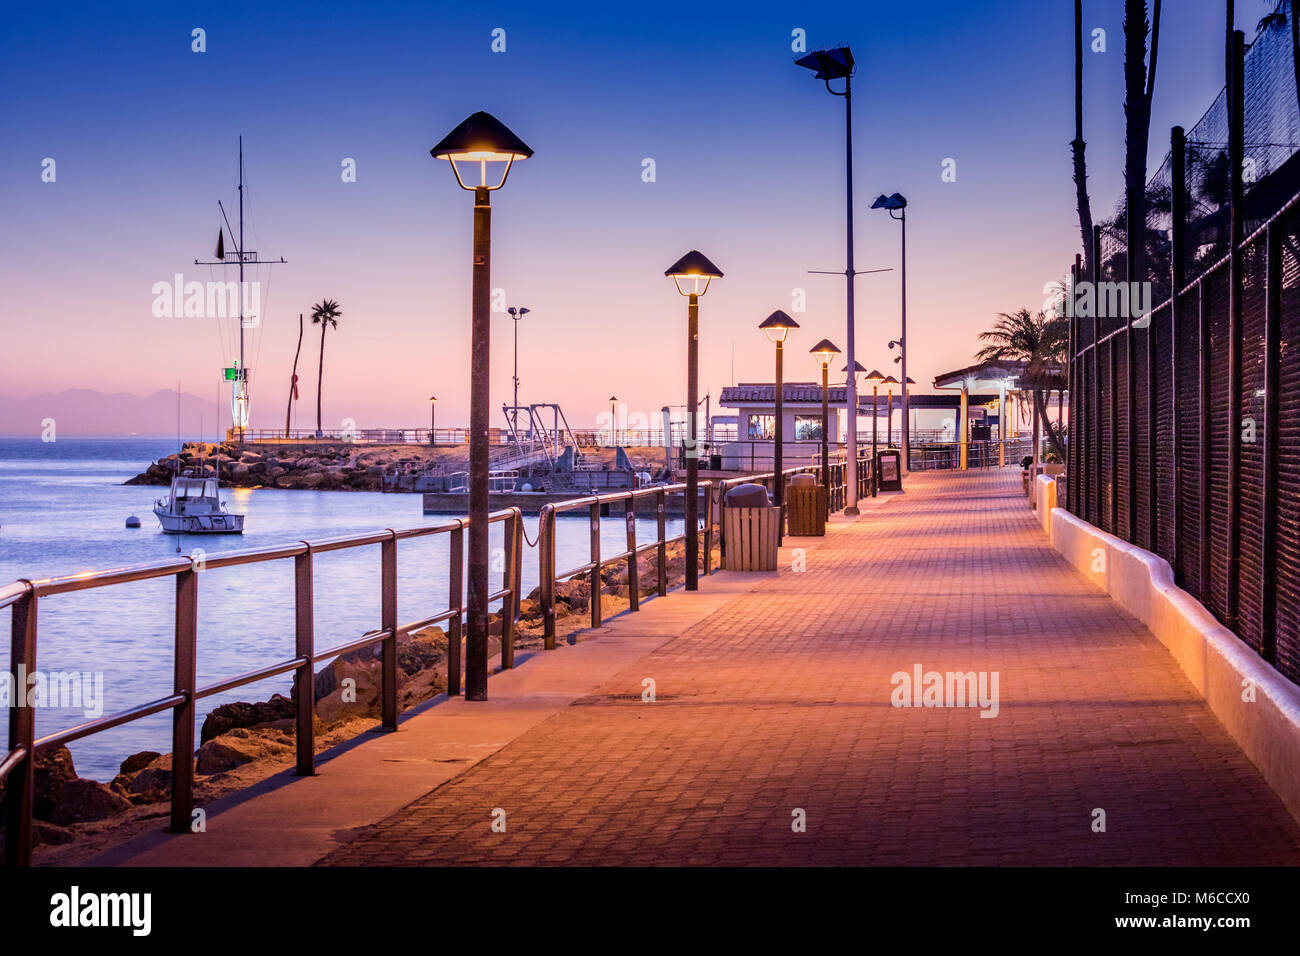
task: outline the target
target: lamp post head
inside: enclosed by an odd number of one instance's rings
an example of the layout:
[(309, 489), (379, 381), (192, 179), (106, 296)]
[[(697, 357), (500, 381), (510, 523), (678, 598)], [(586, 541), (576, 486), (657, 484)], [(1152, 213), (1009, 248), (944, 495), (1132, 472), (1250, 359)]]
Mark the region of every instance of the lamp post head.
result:
[[(854, 375), (867, 371), (863, 365), (855, 360), (854, 365)], [(848, 373), (848, 367), (847, 365), (840, 371)]]
[(893, 376), (889, 376), (883, 380), (882, 384), (892, 387), (892, 386), (900, 384)]
[(776, 310), (758, 325), (770, 342), (779, 343), (784, 342), (789, 331), (800, 327), (798, 323), (784, 311)]
[[(448, 134), (430, 150), (432, 157), (449, 161), (461, 187), (470, 190), (477, 188), (498, 189), (502, 186), (514, 161), (530, 158), (534, 152), (506, 126), (487, 112), (480, 111), (473, 114)], [(477, 184), (467, 185), (457, 163), (477, 163), (479, 167), (479, 180)], [(487, 166), (488, 162), (504, 162), (506, 166), (497, 185), (489, 185), (487, 179)]]
[(840, 353), (840, 349), (827, 339), (823, 339), (809, 350), (812, 353), (817, 361), (824, 366), (828, 365), (833, 356)]
[(814, 72), (817, 79), (828, 81), (832, 79), (848, 78), (853, 75), (855, 68), (854, 58), (849, 47), (845, 46), (812, 51), (795, 60), (795, 64)]
[(907, 199), (897, 192), (887, 197), (883, 194), (879, 195), (873, 202), (871, 208), (882, 208), (890, 210), (903, 209), (907, 207)]
[(866, 381), (870, 383), (874, 386), (878, 386), (884, 382), (885, 378), (880, 371), (873, 369), (866, 377)]
[(436, 403), (436, 399), (437, 400), (435, 396), (430, 396), (429, 401), (432, 403)]
[[(664, 275), (674, 279), (679, 293), (685, 296), (697, 296), (705, 294), (712, 278), (721, 278), (723, 274), (707, 257), (693, 249), (667, 269)], [(687, 282), (683, 288), (683, 280)]]

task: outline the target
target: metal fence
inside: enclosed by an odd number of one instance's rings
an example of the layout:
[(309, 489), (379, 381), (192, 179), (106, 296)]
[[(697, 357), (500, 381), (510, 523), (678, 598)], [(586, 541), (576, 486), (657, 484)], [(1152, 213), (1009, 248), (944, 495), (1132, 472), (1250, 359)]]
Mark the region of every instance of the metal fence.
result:
[[(1074, 514), (1171, 562), (1178, 583), (1283, 675), (1300, 683), (1300, 198), (1295, 170), (1275, 169), (1248, 202), (1243, 180), (1229, 182), (1223, 208), (1208, 211), (1194, 200), (1198, 184), (1194, 145), (1175, 127), (1168, 170), (1171, 234), (1164, 287), (1177, 291), (1136, 322), (1074, 317), (1071, 322), (1069, 477), (1065, 503)], [(1227, 105), (1228, 168), (1246, 169), (1244, 43), (1237, 33)], [(1265, 211), (1259, 204), (1285, 186), (1288, 198)], [(1105, 266), (1106, 256), (1093, 247), (1091, 259)], [(1205, 262), (1206, 248), (1221, 252), (1215, 262)], [(1244, 237), (1246, 221), (1260, 225)], [(1289, 77), (1292, 63), (1289, 49), (1284, 70)], [(1294, 102), (1294, 82), (1284, 83)]]
[[(1004, 443), (996, 440), (981, 440), (967, 442), (967, 466), (971, 469), (993, 468), (1005, 465), (1018, 465), (1023, 458), (1032, 454), (1032, 439), (1007, 439)], [(910, 468), (915, 471), (957, 469), (961, 467), (961, 442), (948, 442), (911, 443)]]
[[(380, 695), (383, 729), (396, 731), (398, 714), (397, 648), (400, 637), (425, 628), (447, 624), (447, 694), (460, 694), (466, 607), (464, 561), (467, 518), (455, 518), (433, 525), (207, 556), (201, 563), (186, 557), (123, 568), (33, 581), (21, 580), (0, 589), (0, 610), (12, 608), (10, 664), (16, 688), (25, 686), (19, 676), (37, 671), (38, 610), (44, 600), (65, 593), (167, 577), (174, 578), (174, 678), (168, 694), (53, 734), (36, 737), (34, 715), (21, 692), (10, 701), (8, 749), (0, 759), (0, 783), (4, 788), (5, 865), (30, 866), (33, 839), (35, 755), (155, 714), (171, 710), (173, 771), (169, 829), (175, 833), (190, 832), (193, 803), (196, 702), (239, 687), (291, 672), (296, 710), (296, 770), (301, 776), (315, 773), (314, 665), (363, 648), (381, 644)], [(545, 506), (539, 521), (539, 576), (547, 649), (555, 647), (555, 586), (558, 581), (586, 574), (590, 579), (592, 626), (601, 623), (600, 574), (605, 565), (628, 561), (630, 610), (639, 610), (636, 558), (653, 548), (657, 554), (657, 594), (667, 594), (667, 546), (686, 537), (667, 538), (665, 497), (685, 493), (685, 483), (589, 496)], [(197, 686), (198, 590), (204, 570), (288, 560), (294, 560), (293, 600), (295, 611), (294, 655), (286, 660), (203, 687)], [(380, 626), (338, 646), (316, 649), (313, 603), (313, 556), (331, 551), (379, 545), (380, 551)], [(399, 625), (397, 595), (398, 541), (443, 534), (451, 536), (447, 601), (430, 616)], [(505, 523), (502, 587), (488, 595), (489, 604), (501, 601), (501, 667), (514, 666), (515, 632), (520, 602), (523, 518), (519, 507), (492, 512), (489, 523)], [(631, 516), (634, 498), (657, 497), (657, 534), (655, 540), (638, 544), (634, 522), (628, 520), (628, 550), (603, 557), (600, 548), (601, 514), (621, 517), (613, 506), (622, 502)], [(591, 551), (587, 564), (556, 573), (554, 521), (556, 514), (589, 508), (591, 519)], [(701, 567), (705, 574), (712, 573), (712, 549), (719, 534), (725, 489), (742, 482), (758, 482), (771, 488), (772, 472), (720, 481), (700, 480), (699, 487), (706, 500), (702, 525)], [(830, 510), (842, 510), (845, 500), (845, 462), (833, 462), (825, 477), (817, 467), (787, 468), (784, 473), (814, 472), (827, 487)], [(858, 473), (858, 498), (871, 494), (871, 470), (865, 460)]]

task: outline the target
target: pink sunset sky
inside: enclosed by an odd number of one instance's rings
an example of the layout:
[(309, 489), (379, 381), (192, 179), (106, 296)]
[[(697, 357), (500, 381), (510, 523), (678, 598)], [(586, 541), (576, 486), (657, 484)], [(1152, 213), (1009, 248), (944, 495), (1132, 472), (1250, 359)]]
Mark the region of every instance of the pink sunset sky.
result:
[[(468, 416), (471, 197), (427, 150), (473, 110), (490, 110), (537, 151), (494, 196), (492, 279), (509, 304), (532, 310), (520, 327), (521, 399), (562, 403), (575, 427), (593, 424), (615, 393), (631, 412), (651, 413), (685, 399), (686, 308), (663, 269), (694, 247), (726, 272), (701, 302), (700, 395), (736, 381), (771, 381), (772, 351), (756, 325), (805, 289), (807, 306), (787, 347), (786, 380), (812, 380), (817, 371), (806, 349), (824, 336), (844, 347), (844, 279), (807, 271), (844, 269), (843, 103), (792, 62), (792, 30), (805, 30), (809, 47), (850, 42), (860, 65), (854, 88), (858, 268), (896, 271), (858, 278), (858, 361), (896, 375), (886, 343), (899, 335), (899, 226), (869, 205), (879, 191), (908, 196), (909, 371), (924, 393), (935, 374), (967, 364), (997, 312), (1041, 307), (1044, 283), (1062, 278), (1079, 241), (1068, 145), (1072, 132), (1071, 4), (1014, 3), (955, 6), (954, 12), (864, 3), (809, 11), (775, 3), (703, 10), (689, 37), (647, 12), (575, 6), (562, 16), (511, 3), (488, 13), (431, 14), (398, 2), (356, 14), (326, 4), (268, 16), (252, 5), (177, 12), (165, 7), (91, 13), (71, 25), (34, 11), (18, 14), (5, 42), (3, 71), (29, 91), (9, 103), (4, 169), (7, 368), (0, 395), (19, 397), (76, 388), (143, 395), (170, 387), (215, 400), (221, 367), (235, 357), (233, 321), (153, 316), (154, 283), (235, 277), (191, 263), (213, 255), (221, 199), (234, 222), (237, 137), (244, 135), (250, 249), (289, 263), (262, 270), (265, 318), (249, 339), (254, 426), (281, 426), (300, 313), (326, 296), (340, 302), (344, 317), (325, 342), (324, 425), (427, 425), (429, 394), (437, 394), (439, 425), (464, 425)], [(1164, 156), (1170, 124), (1193, 125), (1222, 85), (1222, 4), (1193, 1), (1166, 6), (1151, 136), (1151, 168)], [(1085, 60), (1088, 154), (1094, 215), (1110, 215), (1121, 187), (1123, 121), (1121, 3), (1089, 2), (1086, 26), (1106, 29), (1108, 51)], [(511, 319), (502, 313), (493, 321), (493, 406), (511, 397)], [(314, 428), (319, 332), (307, 325), (296, 425)], [(1238, 25), (1248, 32), (1272, 3), (1238, 3)], [(205, 26), (207, 52), (191, 52), (190, 29)], [(491, 52), (492, 29), (507, 29), (507, 52)], [(57, 160), (57, 181), (41, 182), (44, 158)], [(342, 181), (341, 163), (356, 160), (357, 182)], [(946, 158), (955, 160), (956, 182), (941, 181)], [(644, 159), (654, 159), (655, 182), (642, 181)]]

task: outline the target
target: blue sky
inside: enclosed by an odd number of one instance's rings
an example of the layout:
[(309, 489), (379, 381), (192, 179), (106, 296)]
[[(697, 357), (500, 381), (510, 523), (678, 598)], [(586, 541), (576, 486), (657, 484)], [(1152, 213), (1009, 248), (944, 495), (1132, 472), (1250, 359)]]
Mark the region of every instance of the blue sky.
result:
[[(150, 286), (179, 272), (204, 281), (218, 223), (217, 198), (233, 209), (237, 136), (244, 135), (253, 249), (290, 260), (269, 272), (264, 323), (253, 336), (254, 421), (281, 416), (300, 312), (327, 295), (342, 302), (345, 319), (326, 345), (325, 419), (420, 425), (432, 390), (448, 425), (467, 417), (470, 200), (427, 149), (473, 110), (494, 112), (537, 151), (494, 197), (493, 285), (533, 311), (521, 329), (522, 398), (563, 403), (575, 424), (595, 420), (612, 391), (636, 411), (681, 401), (684, 390), (684, 308), (662, 270), (688, 249), (700, 248), (727, 273), (702, 302), (701, 390), (770, 377), (771, 352), (755, 326), (804, 287), (809, 302), (792, 355), (826, 335), (844, 345), (843, 281), (806, 271), (843, 268), (842, 102), (792, 63), (791, 31), (804, 29), (809, 46), (851, 43), (860, 67), (854, 84), (858, 269), (898, 266), (898, 227), (868, 205), (878, 191), (908, 195), (910, 371), (924, 391), (935, 374), (967, 363), (995, 312), (1040, 304), (1042, 284), (1062, 275), (1078, 244), (1068, 146), (1072, 133), (1071, 2), (633, 5), (629, 4), (164, 4), (28, 6), (8, 11), (0, 52), (6, 99), (0, 171), (10, 364), (0, 394), (31, 394), (77, 386), (141, 394), (174, 386), (211, 396), (234, 339), (213, 320), (155, 319)], [(1151, 167), (1164, 155), (1170, 124), (1193, 125), (1222, 85), (1223, 3), (1184, 0), (1165, 4), (1151, 138)], [(1107, 30), (1107, 52), (1085, 59), (1088, 155), (1094, 214), (1109, 214), (1120, 191), (1123, 154), (1121, 2), (1085, 2), (1085, 27)], [(884, 367), (898, 323), (898, 272), (858, 279), (859, 361)], [(509, 319), (494, 324), (493, 401), (507, 398), (511, 372)], [(309, 329), (303, 360), (303, 427), (314, 423), (316, 348)], [(1237, 3), (1248, 39), (1270, 2)], [(813, 378), (813, 363), (790, 359), (786, 378)], [(43, 158), (57, 160), (57, 182), (40, 182)], [(357, 182), (340, 181), (342, 159), (356, 159)], [(191, 52), (192, 28), (206, 30), (206, 53)], [(940, 181), (943, 159), (956, 159), (957, 182)], [(643, 159), (655, 160), (656, 182), (642, 182)], [(505, 53), (490, 49), (495, 28), (505, 29)]]

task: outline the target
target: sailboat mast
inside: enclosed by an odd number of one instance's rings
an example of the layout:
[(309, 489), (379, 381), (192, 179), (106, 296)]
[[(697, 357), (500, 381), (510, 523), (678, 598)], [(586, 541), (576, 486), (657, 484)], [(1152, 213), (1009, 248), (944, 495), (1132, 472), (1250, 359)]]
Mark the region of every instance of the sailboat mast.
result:
[(244, 434), (244, 416), (248, 401), (248, 388), (245, 352), (244, 316), (243, 311), (245, 293), (244, 274), (244, 255), (243, 171), (242, 134), (239, 138), (239, 247), (237, 253), (239, 260), (239, 334), (240, 338), (239, 361), (239, 372), (240, 400), (238, 404), (240, 412), (240, 440), (242, 444)]
[[(244, 439), (245, 428), (248, 423), (249, 393), (249, 375), (246, 363), (245, 332), (245, 311), (246, 301), (245, 278), (245, 265), (283, 264), (287, 261), (282, 256), (272, 260), (258, 260), (256, 251), (246, 251), (244, 239), (244, 176), (242, 134), (239, 138), (239, 175), (238, 179), (239, 223), (236, 252), (239, 282), (237, 311), (239, 326), (239, 346), (238, 367), (233, 383), (232, 432), (237, 428), (241, 445)], [(220, 240), (217, 261), (194, 260), (196, 265), (229, 266), (229, 261), (221, 252)], [(232, 234), (232, 241), (236, 240), (222, 204), (218, 202), (227, 231)]]

